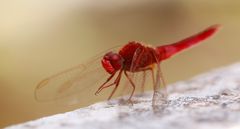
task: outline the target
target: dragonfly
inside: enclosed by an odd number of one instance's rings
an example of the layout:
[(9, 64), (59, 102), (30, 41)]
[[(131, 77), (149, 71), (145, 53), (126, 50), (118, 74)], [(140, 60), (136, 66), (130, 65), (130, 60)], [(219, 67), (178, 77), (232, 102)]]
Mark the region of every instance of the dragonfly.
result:
[[(111, 91), (108, 91), (108, 101), (112, 98), (120, 84), (123, 81), (128, 85), (123, 86), (126, 87), (131, 88), (130, 94), (127, 101), (131, 101), (138, 86), (144, 88), (146, 79), (149, 75), (153, 83), (153, 92), (152, 105), (156, 105), (162, 100), (166, 99), (167, 95), (166, 90), (166, 85), (161, 71), (160, 64), (167, 59), (180, 52), (187, 49), (192, 47), (200, 43), (211, 36), (219, 29), (220, 25), (213, 25), (196, 34), (174, 43), (154, 47), (150, 45), (135, 41), (131, 41), (121, 47), (115, 47), (108, 50), (103, 53), (99, 54), (95, 57), (86, 62), (46, 78), (39, 82), (35, 89), (35, 96), (36, 100), (40, 101), (57, 100), (61, 99), (68, 98), (69, 103), (83, 103), (91, 100), (96, 101), (95, 99), (105, 90), (111, 87)], [(136, 75), (140, 75), (141, 79), (137, 80), (135, 79)], [(141, 80), (140, 86), (136, 84)], [(149, 71), (150, 75), (146, 73)], [(124, 76), (125, 80), (123, 80)]]

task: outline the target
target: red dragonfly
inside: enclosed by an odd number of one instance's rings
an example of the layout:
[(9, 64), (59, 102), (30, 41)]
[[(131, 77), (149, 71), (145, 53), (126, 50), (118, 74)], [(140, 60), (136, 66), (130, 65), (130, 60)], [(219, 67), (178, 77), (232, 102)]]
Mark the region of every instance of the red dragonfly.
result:
[[(97, 96), (103, 89), (111, 87), (113, 88), (109, 95), (108, 99), (111, 99), (123, 78), (121, 77), (124, 75), (125, 81), (132, 89), (130, 93), (129, 100), (131, 100), (136, 88), (139, 86), (135, 84), (139, 81), (142, 82), (140, 87), (144, 87), (147, 73), (145, 72), (150, 71), (153, 82), (153, 105), (156, 105), (157, 101), (166, 98), (166, 89), (163, 77), (162, 76), (160, 68), (160, 63), (183, 50), (184, 50), (193, 46), (208, 38), (215, 33), (218, 29), (220, 25), (214, 25), (209, 27), (203, 31), (197, 34), (172, 44), (154, 47), (139, 42), (133, 41), (129, 42), (125, 45), (119, 49), (117, 47), (109, 50), (106, 54), (101, 54), (97, 57), (92, 59), (88, 62), (84, 63), (72, 68), (51, 76), (41, 81), (37, 86), (35, 90), (35, 95), (36, 99), (40, 101), (53, 100), (57, 100), (63, 98), (70, 98), (70, 103), (79, 103), (79, 101), (83, 103), (91, 100), (96, 101), (94, 97), (94, 92)], [(137, 80), (137, 82), (134, 78), (135, 75), (141, 73), (141, 80)], [(163, 89), (160, 89), (160, 84), (162, 83)], [(113, 50), (118, 49), (117, 52)], [(153, 73), (155, 69), (156, 73)]]

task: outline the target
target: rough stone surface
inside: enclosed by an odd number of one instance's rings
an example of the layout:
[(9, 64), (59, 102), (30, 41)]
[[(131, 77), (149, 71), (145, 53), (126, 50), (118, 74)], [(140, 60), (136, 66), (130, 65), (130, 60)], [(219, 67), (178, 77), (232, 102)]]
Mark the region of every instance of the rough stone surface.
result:
[(102, 102), (70, 112), (51, 116), (28, 122), (21, 124), (8, 127), (7, 129), (23, 128), (30, 129), (34, 128), (49, 129), (57, 128), (86, 129), (194, 129), (240, 129), (240, 64), (234, 64), (234, 65), (209, 72), (196, 77), (190, 80), (179, 82), (169, 86), (168, 91), (169, 97), (168, 95), (167, 103), (163, 109), (157, 114), (153, 113), (151, 103), (152, 93), (147, 93), (142, 96), (135, 97), (134, 106), (126, 105), (119, 105), (116, 100), (110, 103), (108, 102)]

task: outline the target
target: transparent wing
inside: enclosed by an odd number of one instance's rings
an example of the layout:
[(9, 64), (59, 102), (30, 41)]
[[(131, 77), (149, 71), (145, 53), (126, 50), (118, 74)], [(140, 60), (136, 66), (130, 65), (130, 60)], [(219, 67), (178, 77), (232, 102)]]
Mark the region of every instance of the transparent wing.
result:
[(105, 82), (105, 81), (110, 75), (103, 69), (101, 64), (101, 60), (105, 53), (111, 51), (117, 51), (120, 47), (118, 46), (101, 53), (96, 57), (91, 58), (90, 61), (87, 62), (66, 70), (46, 78), (39, 83), (35, 89), (35, 96), (36, 100), (41, 101), (59, 101), (69, 104), (67, 105), (77, 104), (81, 104), (85, 105), (90, 104), (97, 101), (106, 99), (109, 94), (111, 89), (102, 91), (98, 96), (93, 95), (97, 90), (100, 85)]

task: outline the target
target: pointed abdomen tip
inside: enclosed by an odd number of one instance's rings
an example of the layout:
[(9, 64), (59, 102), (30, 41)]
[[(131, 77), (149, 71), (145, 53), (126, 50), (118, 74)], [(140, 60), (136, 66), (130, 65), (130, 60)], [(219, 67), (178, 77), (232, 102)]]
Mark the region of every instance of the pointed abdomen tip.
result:
[(222, 28), (222, 25), (220, 24), (216, 24), (209, 27), (209, 29), (211, 29), (218, 30)]

